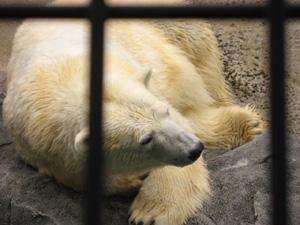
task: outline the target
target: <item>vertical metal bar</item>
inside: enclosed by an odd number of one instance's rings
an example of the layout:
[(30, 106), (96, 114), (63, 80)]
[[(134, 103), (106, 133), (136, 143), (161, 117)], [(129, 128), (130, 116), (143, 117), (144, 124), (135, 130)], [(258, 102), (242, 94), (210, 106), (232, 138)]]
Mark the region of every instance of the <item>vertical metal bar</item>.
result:
[(272, 153), (273, 157), (272, 168), (273, 213), (273, 225), (287, 225), (287, 203), (286, 196), (287, 198), (286, 187), (286, 159), (285, 155), (286, 147), (285, 122), (285, 79), (284, 74), (285, 68), (284, 33), (285, 11), (285, 5), (283, 0), (271, 0), (270, 5), (269, 17), (270, 21), (271, 47), (271, 89), (271, 114), (272, 136)]
[(97, 225), (102, 224), (102, 187), (101, 183), (102, 179), (103, 163), (104, 163), (102, 150), (103, 146), (102, 131), (101, 132), (102, 124), (102, 85), (103, 77), (102, 79), (103, 67), (103, 55), (104, 51), (103, 47), (105, 11), (104, 2), (100, 0), (94, 0), (90, 7), (90, 18), (92, 30), (91, 33), (91, 71), (90, 94), (90, 126), (89, 149), (87, 183), (87, 189), (86, 198), (87, 202), (86, 213), (86, 224), (91, 225)]

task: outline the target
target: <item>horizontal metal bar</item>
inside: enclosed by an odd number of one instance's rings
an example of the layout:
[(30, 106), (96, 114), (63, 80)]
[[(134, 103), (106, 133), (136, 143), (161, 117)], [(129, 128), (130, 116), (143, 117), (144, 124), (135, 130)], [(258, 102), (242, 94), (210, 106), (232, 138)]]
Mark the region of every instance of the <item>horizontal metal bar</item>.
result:
[(290, 5), (288, 6), (286, 6), (285, 13), (284, 17), (285, 16), (287, 18), (300, 18), (300, 6), (298, 5), (293, 5), (295, 6)]
[(17, 19), (26, 18), (78, 18), (88, 17), (89, 13), (88, 10), (90, 9), (87, 7), (22, 7), (16, 6), (18, 7), (0, 7), (0, 19), (11, 18)]
[[(105, 13), (104, 17), (109, 18), (200, 18), (198, 17), (205, 18), (260, 18), (265, 16), (265, 7), (105, 7)], [(0, 18), (24, 18), (28, 17), (35, 18), (69, 18), (77, 18), (88, 17), (89, 13), (89, 7), (0, 7)]]
[(107, 12), (107, 16), (115, 18), (163, 18), (261, 18), (266, 16), (265, 12), (266, 8), (264, 7), (206, 7), (202, 7), (196, 6), (198, 7), (148, 7), (144, 8), (134, 7), (111, 7)]
[[(267, 6), (249, 7), (251, 6), (235, 7), (210, 7), (204, 6), (202, 7), (198, 6), (196, 7), (104, 7), (105, 15), (102, 15), (106, 18), (267, 18)], [(9, 18), (24, 18), (28, 17), (35, 18), (78, 18), (89, 17), (89, 7), (13, 7), (2, 6), (4, 7), (0, 7), (0, 19)], [(300, 6), (286, 6), (285, 12), (285, 16), (295, 18), (300, 17)]]
[[(154, 18), (176, 18), (180, 17), (185, 18), (193, 18), (197, 17), (208, 18), (260, 18), (265, 16), (265, 7), (105, 7), (106, 15), (103, 15), (107, 18)], [(88, 17), (89, 7), (0, 7), (0, 18), (12, 18), (39, 17), (56, 18), (54, 17), (65, 18), (70, 17), (75, 18)]]

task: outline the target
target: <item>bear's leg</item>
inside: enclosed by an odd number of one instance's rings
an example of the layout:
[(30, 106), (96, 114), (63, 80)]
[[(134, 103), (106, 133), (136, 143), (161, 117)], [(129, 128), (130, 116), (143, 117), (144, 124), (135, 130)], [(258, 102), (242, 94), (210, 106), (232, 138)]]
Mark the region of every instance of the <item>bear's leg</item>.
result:
[(156, 21), (155, 26), (164, 32), (164, 34), (168, 39), (172, 43), (184, 51), (186, 56), (194, 65), (197, 72), (204, 82), (207, 89), (214, 101), (214, 105), (218, 107), (230, 105), (233, 103), (230, 91), (222, 74), (223, 72), (223, 64), (221, 58), (221, 54), (218, 48), (218, 43), (216, 38), (209, 25), (205, 21), (197, 19), (198, 20), (187, 20), (183, 21), (169, 20), (162, 20)]
[(129, 213), (129, 224), (158, 225), (180, 225), (184, 223), (186, 219), (202, 207), (203, 201), (208, 198), (210, 193), (209, 190), (208, 173), (205, 167), (202, 157), (201, 157), (193, 164), (183, 168), (170, 166), (155, 170), (150, 173), (149, 177), (145, 179), (143, 185), (131, 206)]
[(147, 174), (145, 173), (141, 173), (143, 174), (131, 175), (121, 175), (119, 174), (115, 175), (111, 175), (111, 174), (104, 177), (104, 194), (107, 195), (117, 195), (132, 196), (136, 194), (142, 185), (144, 179), (143, 179)]
[(215, 108), (211, 108), (195, 110), (189, 110), (185, 115), (186, 118), (190, 120), (191, 125), (195, 132), (195, 135), (199, 138), (206, 148), (219, 148), (232, 149), (242, 145), (252, 140), (256, 137), (264, 132), (266, 128), (264, 122), (260, 119), (259, 115), (255, 112), (253, 108), (246, 106), (247, 107), (242, 107), (235, 105), (231, 105), (225, 107)]

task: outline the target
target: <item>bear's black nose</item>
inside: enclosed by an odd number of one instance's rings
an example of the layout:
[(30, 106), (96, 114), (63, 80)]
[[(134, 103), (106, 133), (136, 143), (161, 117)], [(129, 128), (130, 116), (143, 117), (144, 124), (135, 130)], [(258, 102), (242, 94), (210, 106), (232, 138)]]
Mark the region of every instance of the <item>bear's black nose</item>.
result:
[(189, 155), (188, 157), (191, 161), (195, 162), (200, 156), (204, 148), (203, 144), (200, 142), (198, 142), (193, 150), (191, 150)]

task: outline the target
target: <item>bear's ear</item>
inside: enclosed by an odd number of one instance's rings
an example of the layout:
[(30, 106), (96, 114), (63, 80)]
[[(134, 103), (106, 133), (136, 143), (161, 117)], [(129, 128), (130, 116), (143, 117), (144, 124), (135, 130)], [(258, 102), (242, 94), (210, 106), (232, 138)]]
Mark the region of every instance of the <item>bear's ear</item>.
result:
[(86, 128), (82, 129), (79, 133), (77, 133), (75, 137), (75, 141), (74, 146), (75, 144), (75, 150), (78, 152), (83, 152), (87, 151), (88, 147), (89, 130), (88, 128)]
[(144, 85), (148, 88), (150, 81), (150, 80), (152, 73), (152, 68), (150, 67), (148, 68), (147, 68), (143, 75), (142, 80)]
[(148, 67), (144, 69), (142, 73), (140, 71), (138, 72), (134, 75), (134, 79), (138, 80), (138, 81), (143, 83), (146, 87), (147, 89), (149, 85), (152, 72), (152, 68), (150, 67)]

